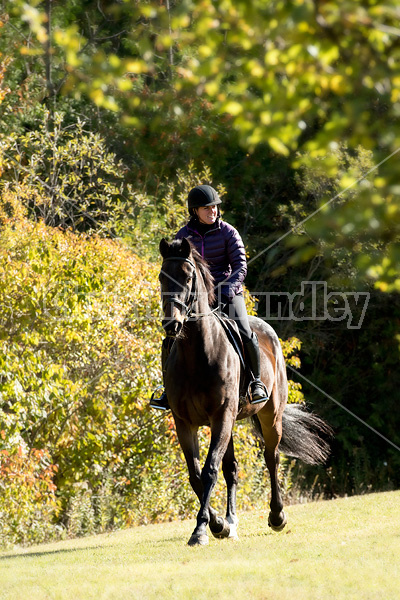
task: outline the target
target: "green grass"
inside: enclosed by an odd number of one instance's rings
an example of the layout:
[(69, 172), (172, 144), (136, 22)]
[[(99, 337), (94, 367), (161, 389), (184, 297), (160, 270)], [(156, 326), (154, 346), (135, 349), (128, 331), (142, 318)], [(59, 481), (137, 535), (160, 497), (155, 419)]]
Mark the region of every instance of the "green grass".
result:
[(61, 542), (0, 553), (0, 600), (89, 600), (170, 599), (285, 600), (369, 599), (396, 600), (400, 598), (400, 491), (287, 507), (289, 522), (283, 533), (272, 533), (267, 526), (267, 514), (256, 512), (239, 514), (239, 541), (210, 539), (210, 546), (190, 549), (186, 544), (194, 526), (194, 520), (135, 528), (117, 533)]

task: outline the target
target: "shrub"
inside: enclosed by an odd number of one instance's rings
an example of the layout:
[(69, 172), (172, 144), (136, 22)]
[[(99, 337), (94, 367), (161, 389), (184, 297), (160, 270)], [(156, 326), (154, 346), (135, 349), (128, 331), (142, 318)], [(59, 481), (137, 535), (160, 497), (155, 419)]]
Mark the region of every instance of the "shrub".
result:
[[(22, 440), (19, 446), (13, 446), (9, 451), (3, 447), (0, 451), (0, 546), (5, 546), (17, 544), (38, 543), (57, 536), (57, 530), (55, 526), (58, 509), (58, 504), (55, 493), (56, 487), (52, 481), (58, 468), (51, 463), (49, 454), (46, 449), (28, 451)], [(5, 431), (1, 430), (2, 446), (5, 446)]]
[(159, 379), (158, 348), (160, 336), (158, 321), (158, 298), (155, 268), (139, 260), (119, 243), (80, 236), (23, 220), (1, 231), (0, 268), (0, 301), (3, 308), (0, 318), (0, 427), (8, 441), (22, 436), (29, 451), (45, 448), (58, 468), (54, 478), (64, 517), (77, 482), (86, 482), (93, 493), (104, 484), (105, 474), (112, 473), (115, 490), (138, 461), (143, 460), (143, 449), (152, 435), (151, 421), (146, 405), (153, 381)]
[(79, 231), (114, 232), (119, 226), (125, 215), (127, 197), (132, 192), (124, 182), (125, 170), (121, 162), (117, 160), (115, 154), (109, 151), (103, 138), (99, 134), (85, 130), (85, 122), (79, 117), (73, 125), (65, 123), (65, 115), (57, 111), (52, 118), (48, 111), (44, 111), (41, 120), (34, 129), (23, 134), (18, 135), (14, 133), (0, 137), (0, 172), (3, 180), (0, 189), (10, 191), (28, 211), (31, 218), (40, 219), (47, 225), (73, 229)]

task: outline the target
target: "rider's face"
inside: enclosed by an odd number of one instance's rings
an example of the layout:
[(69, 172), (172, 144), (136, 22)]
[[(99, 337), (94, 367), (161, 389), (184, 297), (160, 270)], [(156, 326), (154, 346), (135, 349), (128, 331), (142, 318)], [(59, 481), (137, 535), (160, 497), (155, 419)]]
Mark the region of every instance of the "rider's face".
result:
[(210, 206), (206, 206), (197, 208), (196, 211), (200, 222), (204, 224), (212, 224), (216, 221), (218, 214), (218, 209), (216, 205), (212, 205)]

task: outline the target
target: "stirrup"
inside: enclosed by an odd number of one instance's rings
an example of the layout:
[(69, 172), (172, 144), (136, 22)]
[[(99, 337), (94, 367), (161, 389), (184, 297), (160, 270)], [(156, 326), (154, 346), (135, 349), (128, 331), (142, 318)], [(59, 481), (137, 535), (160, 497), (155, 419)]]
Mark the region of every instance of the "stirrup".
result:
[[(248, 388), (248, 392), (249, 400), (250, 404), (255, 405), (265, 402), (269, 399), (269, 395), (266, 387), (264, 383), (258, 378), (254, 378), (250, 383)], [(260, 397), (255, 398), (253, 401), (252, 396), (253, 396), (252, 391), (252, 384), (256, 384), (262, 387), (264, 392), (264, 395)]]
[[(170, 409), (169, 404), (168, 406), (168, 401), (164, 387), (161, 385), (159, 385), (152, 394), (150, 400), (150, 407), (156, 409), (163, 410), (165, 411)], [(162, 390), (164, 391), (159, 395), (156, 393)]]

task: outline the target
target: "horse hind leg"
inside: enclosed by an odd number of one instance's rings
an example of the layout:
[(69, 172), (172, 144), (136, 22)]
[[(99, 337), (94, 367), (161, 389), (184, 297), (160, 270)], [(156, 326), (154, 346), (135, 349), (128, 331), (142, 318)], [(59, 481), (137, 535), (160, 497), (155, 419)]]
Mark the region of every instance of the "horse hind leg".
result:
[(265, 458), (268, 470), (269, 470), (271, 482), (271, 494), (270, 511), (268, 519), (268, 526), (274, 531), (279, 532), (283, 530), (287, 523), (287, 518), (283, 509), (283, 505), (278, 478), (279, 458), (279, 451), (276, 449), (272, 452), (265, 451)]
[(277, 423), (270, 424), (271, 420), (267, 415), (261, 415), (259, 412), (258, 416), (261, 424), (265, 445), (264, 457), (270, 475), (271, 489), (270, 511), (268, 519), (268, 524), (272, 530), (279, 532), (283, 530), (287, 523), (287, 518), (283, 508), (283, 504), (278, 477), (278, 473), (280, 458), (279, 450), (278, 448), (280, 440)]

